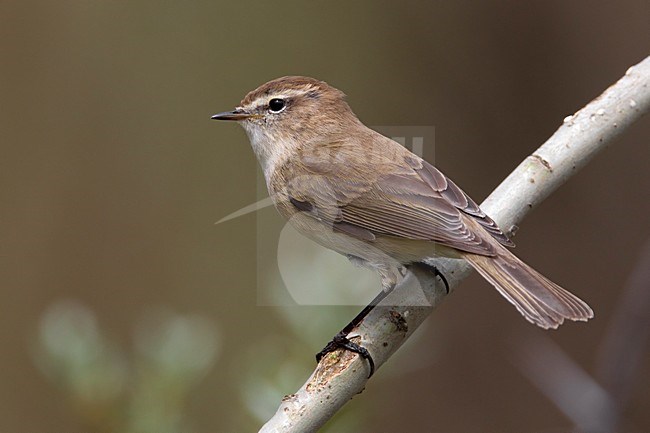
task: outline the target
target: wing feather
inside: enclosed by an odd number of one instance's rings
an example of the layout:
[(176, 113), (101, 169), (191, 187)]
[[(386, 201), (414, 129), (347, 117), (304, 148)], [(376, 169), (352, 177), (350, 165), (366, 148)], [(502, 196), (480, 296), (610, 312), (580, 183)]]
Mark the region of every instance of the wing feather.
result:
[[(342, 232), (366, 241), (373, 241), (377, 235), (431, 241), (465, 252), (490, 256), (495, 254), (494, 246), (489, 242), (488, 234), (507, 247), (514, 245), (492, 219), (483, 212), (476, 203), (455, 184), (430, 164), (406, 150), (396, 157), (370, 161), (364, 160), (353, 152), (346, 152), (346, 147), (339, 144), (323, 149), (322, 145), (317, 159), (312, 152), (309, 158), (298, 161), (287, 161), (282, 169), (289, 201), (294, 205), (296, 211), (304, 212)], [(475, 220), (484, 230), (477, 231), (476, 225), (466, 224), (467, 217)]]

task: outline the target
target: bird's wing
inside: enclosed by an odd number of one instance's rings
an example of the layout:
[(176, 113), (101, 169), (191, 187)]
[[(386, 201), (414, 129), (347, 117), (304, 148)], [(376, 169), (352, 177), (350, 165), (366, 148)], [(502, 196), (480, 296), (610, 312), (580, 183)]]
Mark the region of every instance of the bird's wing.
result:
[[(349, 160), (355, 155), (343, 155), (343, 160), (329, 160), (328, 164), (310, 165), (301, 161), (299, 169), (288, 169), (292, 174), (286, 177), (286, 193), (295, 209), (330, 225), (335, 229), (364, 240), (371, 241), (378, 235), (432, 241), (465, 252), (483, 255), (495, 255), (495, 250), (489, 235), (504, 245), (512, 247), (511, 241), (471, 198), (433, 166), (405, 150), (406, 153), (393, 160), (375, 161), (371, 164)], [(467, 218), (473, 219), (480, 224), (466, 224)]]

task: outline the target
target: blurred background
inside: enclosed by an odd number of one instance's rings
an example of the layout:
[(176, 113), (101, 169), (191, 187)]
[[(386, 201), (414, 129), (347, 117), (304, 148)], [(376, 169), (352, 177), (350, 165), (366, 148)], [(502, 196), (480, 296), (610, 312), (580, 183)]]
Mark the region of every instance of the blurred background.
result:
[[(264, 197), (257, 164), (241, 127), (209, 121), (212, 114), (233, 108), (248, 91), (277, 76), (298, 74), (318, 77), (345, 91), (355, 112), (368, 126), (435, 126), (435, 143), (425, 143), (424, 155), (480, 202), (520, 161), (548, 138), (567, 116), (582, 107), (650, 53), (650, 9), (647, 1), (332, 2), (318, 5), (292, 2), (25, 1), (0, 1), (0, 377), (0, 432), (254, 432), (275, 410), (282, 396), (299, 388), (314, 367), (313, 355), (359, 310), (359, 306), (299, 306), (288, 297), (274, 303), (260, 297), (269, 288), (283, 292), (283, 278), (298, 282), (322, 294), (334, 287), (359, 288), (360, 298), (341, 303), (365, 303), (377, 289), (375, 278), (303, 242), (291, 255), (276, 256), (283, 226), (271, 207), (215, 225), (216, 221)], [(485, 432), (650, 431), (650, 360), (647, 349), (650, 316), (649, 119), (645, 117), (528, 217), (516, 235), (517, 255), (591, 304), (597, 316), (587, 324), (568, 324), (550, 333), (532, 327), (482, 279), (474, 275), (458, 288), (356, 398), (323, 430), (333, 432)]]

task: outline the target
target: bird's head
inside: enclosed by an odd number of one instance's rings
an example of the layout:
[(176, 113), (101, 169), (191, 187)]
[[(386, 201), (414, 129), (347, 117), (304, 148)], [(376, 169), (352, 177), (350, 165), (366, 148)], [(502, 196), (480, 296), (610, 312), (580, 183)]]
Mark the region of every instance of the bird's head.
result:
[(344, 93), (322, 81), (307, 77), (297, 76), (287, 76), (270, 81), (248, 93), (234, 110), (215, 114), (211, 119), (236, 121), (246, 130), (254, 150), (264, 169), (268, 161), (282, 159), (306, 144), (321, 140), (325, 143), (329, 140), (343, 135), (359, 122), (346, 102)]

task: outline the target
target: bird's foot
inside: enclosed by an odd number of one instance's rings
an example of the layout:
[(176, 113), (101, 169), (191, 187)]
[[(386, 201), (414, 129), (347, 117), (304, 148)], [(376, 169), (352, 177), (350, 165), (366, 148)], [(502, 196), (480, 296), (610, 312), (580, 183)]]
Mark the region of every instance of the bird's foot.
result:
[(375, 366), (372, 357), (367, 349), (349, 340), (346, 332), (342, 331), (333, 337), (333, 339), (315, 356), (318, 363), (326, 355), (338, 349), (344, 349), (360, 355), (364, 359), (368, 361), (370, 369), (369, 378), (374, 374)]

